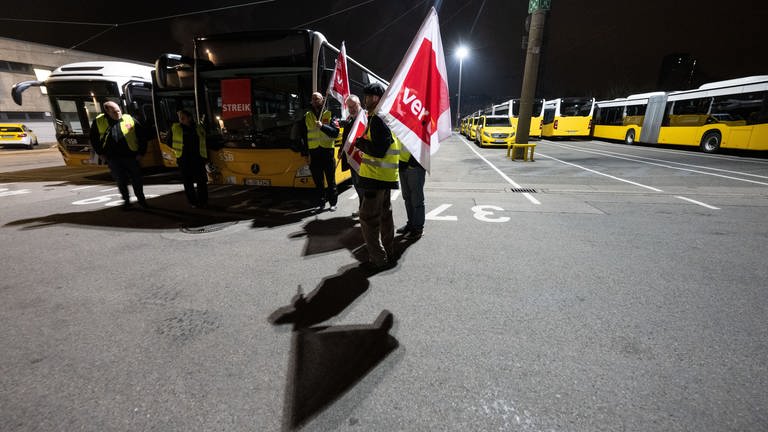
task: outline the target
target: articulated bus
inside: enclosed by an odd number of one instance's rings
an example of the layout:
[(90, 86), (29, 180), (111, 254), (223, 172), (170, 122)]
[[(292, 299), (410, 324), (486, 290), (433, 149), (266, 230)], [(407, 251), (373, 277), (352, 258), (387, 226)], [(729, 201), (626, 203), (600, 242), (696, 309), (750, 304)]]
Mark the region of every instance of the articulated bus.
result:
[[(595, 138), (620, 139), (623, 132), (625, 142), (632, 143), (636, 136), (638, 142), (650, 144), (665, 144), (695, 146), (708, 153), (716, 152), (720, 148), (752, 150), (768, 150), (768, 76), (754, 76), (744, 78), (704, 84), (699, 89), (666, 93), (660, 92), (631, 96), (624, 100), (601, 102), (594, 133)], [(624, 124), (613, 132), (606, 123)], [(642, 127), (637, 130), (627, 123), (635, 123)], [(624, 118), (620, 117), (624, 105)]]
[[(493, 106), (493, 115), (507, 114), (510, 118), (514, 129), (517, 131), (520, 111), (520, 99), (513, 99), (501, 104)], [(544, 114), (544, 99), (535, 99), (533, 103), (531, 121), (530, 123), (529, 136), (540, 137), (542, 132), (542, 121)]]
[(595, 98), (571, 97), (569, 98), (561, 98), (545, 101), (543, 116), (541, 137), (588, 137), (590, 134), (592, 118), (594, 112)]
[[(119, 104), (123, 112), (131, 115), (147, 128), (153, 128), (153, 114), (151, 88), (151, 67), (127, 62), (100, 61), (67, 64), (55, 69), (45, 81), (28, 81), (17, 83), (12, 90), (12, 97), (17, 104), (22, 105), (22, 92), (31, 87), (45, 86), (51, 103), (58, 147), (67, 166), (80, 166), (100, 163), (90, 144), (90, 127), (96, 116), (102, 112), (102, 104), (111, 100)], [(143, 167), (164, 166), (157, 140), (149, 140), (147, 151), (141, 162)]]
[(596, 102), (596, 106), (592, 134), (593, 138), (623, 141), (627, 144), (633, 144), (641, 135), (649, 99), (664, 96), (664, 91), (633, 95), (625, 98)]
[[(190, 64), (196, 116), (206, 130), (212, 183), (281, 187), (315, 187), (302, 146), (302, 129), (305, 112), (309, 110), (312, 91), (325, 92), (334, 69), (339, 50), (330, 44), (321, 33), (307, 30), (277, 30), (235, 33), (194, 38), (194, 57)], [(187, 84), (169, 72), (169, 64), (179, 61), (180, 56), (167, 54), (158, 59), (156, 73), (159, 93), (178, 89), (185, 94)], [(372, 82), (388, 84), (354, 59), (347, 57), (351, 93), (361, 96), (363, 87)], [(157, 109), (159, 126), (177, 121), (170, 109)], [(326, 106), (337, 118), (341, 113), (341, 104), (329, 97)], [(349, 171), (343, 172), (337, 163), (336, 181), (340, 182), (350, 178)]]

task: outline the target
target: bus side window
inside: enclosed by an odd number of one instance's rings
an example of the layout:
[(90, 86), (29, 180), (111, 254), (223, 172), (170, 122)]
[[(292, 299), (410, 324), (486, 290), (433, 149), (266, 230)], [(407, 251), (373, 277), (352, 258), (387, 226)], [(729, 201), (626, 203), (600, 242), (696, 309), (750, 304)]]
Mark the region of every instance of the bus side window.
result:
[(663, 118), (662, 125), (663, 126), (670, 126), (670, 118), (672, 113), (673, 105), (674, 107), (674, 102), (667, 102)]

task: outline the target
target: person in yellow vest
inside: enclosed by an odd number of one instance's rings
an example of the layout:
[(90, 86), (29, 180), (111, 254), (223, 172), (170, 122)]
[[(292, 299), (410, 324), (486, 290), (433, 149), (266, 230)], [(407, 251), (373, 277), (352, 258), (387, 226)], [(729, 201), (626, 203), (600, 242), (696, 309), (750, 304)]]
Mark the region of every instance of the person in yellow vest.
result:
[(148, 207), (143, 191), (143, 179), (139, 161), (146, 151), (147, 147), (146, 134), (138, 121), (128, 114), (123, 114), (119, 105), (111, 100), (103, 104), (104, 113), (98, 115), (91, 124), (90, 137), (93, 150), (106, 161), (123, 199), (123, 209), (130, 209), (130, 198), (127, 184), (130, 179), (138, 203), (144, 208)]
[(208, 197), (207, 182), (208, 181), (205, 166), (208, 158), (206, 144), (206, 133), (201, 124), (195, 124), (192, 114), (188, 110), (182, 109), (177, 112), (179, 122), (171, 124), (171, 129), (167, 137), (167, 141), (173, 148), (183, 180), (185, 194), (189, 203), (193, 207), (203, 208), (207, 206)]
[(334, 142), (339, 133), (339, 129), (329, 110), (323, 110), (324, 98), (320, 93), (316, 92), (311, 95), (311, 109), (305, 114), (306, 144), (309, 151), (310, 169), (318, 193), (317, 201), (318, 209), (323, 209), (326, 201), (330, 204), (330, 211), (336, 211), (337, 195), (335, 179), (336, 162), (334, 152)]
[(380, 117), (371, 114), (377, 106), (384, 91), (384, 87), (376, 82), (364, 87), (364, 103), (369, 114), (367, 127), (364, 135), (355, 141), (355, 145), (363, 152), (358, 181), (358, 185), (362, 193), (359, 216), (362, 231), (369, 255), (369, 261), (362, 265), (376, 272), (395, 265), (396, 257), (394, 253), (394, 225), (390, 198), (392, 189), (398, 189), (398, 167), (400, 143)]

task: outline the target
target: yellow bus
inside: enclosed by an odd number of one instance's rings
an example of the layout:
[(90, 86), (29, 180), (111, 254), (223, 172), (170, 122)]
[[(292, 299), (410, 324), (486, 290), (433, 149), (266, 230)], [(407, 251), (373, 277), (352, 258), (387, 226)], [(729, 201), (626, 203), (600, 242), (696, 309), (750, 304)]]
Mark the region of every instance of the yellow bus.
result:
[[(519, 116), (520, 112), (520, 99), (513, 99), (501, 104), (493, 106), (493, 115), (497, 115), (505, 113), (509, 116), (513, 127), (516, 131), (518, 127)], [(533, 103), (531, 121), (530, 123), (529, 136), (540, 137), (542, 132), (542, 123), (544, 112), (544, 99), (535, 99)]]
[[(59, 149), (67, 166), (99, 165), (100, 161), (93, 151), (89, 136), (91, 123), (102, 110), (102, 104), (110, 100), (121, 106), (122, 111), (134, 117), (145, 127), (153, 129), (152, 84), (151, 77), (152, 67), (145, 65), (125, 62), (99, 61), (67, 64), (56, 68), (47, 79), (40, 81), (28, 81), (17, 83), (12, 90), (12, 97), (17, 104), (22, 105), (22, 93), (30, 87), (45, 86), (52, 106), (56, 137)], [(149, 140), (146, 153), (140, 162), (143, 167), (164, 166), (157, 139)]]
[[(325, 92), (334, 69), (339, 50), (330, 44), (321, 33), (308, 30), (274, 30), (234, 33), (194, 38), (194, 57), (191, 64), (196, 116), (206, 129), (210, 163), (209, 172), (213, 183), (276, 187), (314, 187), (301, 133), (305, 114), (310, 108), (310, 97), (313, 92)], [(186, 87), (172, 71), (181, 56), (167, 54), (159, 57), (156, 67), (158, 87), (163, 92)], [(347, 57), (351, 93), (361, 96), (363, 87), (372, 82), (387, 83), (353, 59)], [(329, 97), (326, 106), (337, 118), (341, 116), (341, 105)], [(342, 182), (350, 177), (349, 171), (343, 172), (337, 163), (336, 182)], [(167, 109), (157, 115), (170, 116)]]
[(573, 97), (552, 99), (544, 102), (544, 110), (542, 124), (542, 137), (586, 137), (590, 136), (591, 124), (595, 102), (595, 98)]
[(670, 92), (667, 96), (649, 100), (647, 113), (655, 115), (652, 122), (646, 115), (644, 132), (639, 139), (643, 143), (697, 146), (703, 151), (709, 153), (717, 152), (721, 148), (753, 150), (768, 150), (768, 76), (754, 76), (705, 84), (694, 90)]
[(665, 92), (655, 92), (634, 95), (624, 98), (596, 102), (596, 106), (593, 124), (592, 137), (598, 139), (622, 141), (627, 144), (634, 144), (641, 135), (648, 102), (650, 97), (664, 96)]

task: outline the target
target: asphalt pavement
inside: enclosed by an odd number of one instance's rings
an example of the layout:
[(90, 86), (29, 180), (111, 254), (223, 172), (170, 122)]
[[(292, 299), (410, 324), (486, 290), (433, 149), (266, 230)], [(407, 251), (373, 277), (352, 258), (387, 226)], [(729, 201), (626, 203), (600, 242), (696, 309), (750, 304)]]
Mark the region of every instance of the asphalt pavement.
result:
[[(121, 211), (119, 195), (104, 168), (45, 167), (0, 172), (0, 229), (3, 269), (0, 285), (0, 430), (7, 431), (253, 431), (301, 430), (314, 431), (768, 431), (768, 270), (764, 262), (768, 251), (768, 158), (750, 153), (706, 155), (690, 149), (631, 146), (593, 141), (537, 141), (534, 162), (510, 161), (501, 148), (481, 149), (456, 135), (441, 144), (426, 183), (426, 236), (415, 242), (399, 238), (397, 266), (375, 274), (359, 266), (365, 255), (358, 223), (351, 215), (358, 205), (353, 189), (343, 188), (338, 211), (311, 212), (309, 191), (251, 189), (238, 186), (211, 186), (211, 209), (188, 208), (175, 172), (156, 173), (146, 179), (150, 210)], [(402, 199), (395, 191), (392, 204), (397, 227), (406, 222)]]

